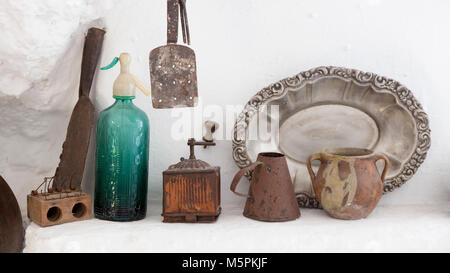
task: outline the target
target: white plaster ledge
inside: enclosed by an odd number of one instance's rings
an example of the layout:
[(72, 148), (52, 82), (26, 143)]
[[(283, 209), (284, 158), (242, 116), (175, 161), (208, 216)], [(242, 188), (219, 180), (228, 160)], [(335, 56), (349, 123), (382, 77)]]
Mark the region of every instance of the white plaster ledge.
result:
[(301, 209), (302, 217), (295, 221), (280, 223), (268, 223), (251, 220), (242, 216), (242, 208), (235, 205), (224, 205), (222, 214), (215, 224), (172, 224), (162, 223), (160, 203), (150, 203), (146, 219), (135, 222), (121, 223), (104, 221), (96, 219), (43, 228), (31, 222), (26, 231), (26, 246), (23, 252), (450, 252), (450, 204), (432, 205), (379, 206), (367, 219), (352, 221), (339, 220), (328, 217), (324, 211), (313, 209)]

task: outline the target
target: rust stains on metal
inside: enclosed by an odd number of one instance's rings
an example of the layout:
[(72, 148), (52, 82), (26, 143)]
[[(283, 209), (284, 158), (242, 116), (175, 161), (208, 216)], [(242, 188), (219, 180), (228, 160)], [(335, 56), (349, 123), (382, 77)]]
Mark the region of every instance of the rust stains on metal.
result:
[(88, 150), (91, 132), (94, 122), (94, 115), (95, 109), (89, 98), (90, 90), (102, 47), (105, 31), (97, 28), (90, 28), (86, 37), (84, 46), (79, 91), (79, 99), (73, 110), (67, 130), (66, 140), (63, 144), (63, 150), (60, 156), (60, 161), (55, 173), (53, 185), (53, 189), (59, 192), (64, 191), (71, 191), (80, 189), (85, 166), (85, 162)]
[[(278, 222), (285, 221), (294, 220), (300, 217), (300, 211), (296, 199), (294, 189), (289, 172), (285, 156), (279, 153), (260, 153), (257, 158), (257, 161), (246, 168), (240, 170), (235, 176), (231, 184), (230, 189), (236, 194), (242, 196), (247, 197), (247, 201), (244, 210), (243, 215), (249, 218), (262, 221)], [(252, 177), (249, 190), (248, 195), (236, 192), (236, 187), (241, 178), (249, 171), (253, 171)]]
[(185, 0), (168, 0), (167, 5), (167, 17), (168, 21), (167, 26), (167, 45), (156, 48), (151, 51), (149, 58), (152, 95), (152, 104), (154, 108), (160, 109), (165, 108), (188, 107), (194, 107), (197, 105), (198, 97), (196, 63), (195, 53), (192, 49), (186, 46), (176, 44), (178, 39), (178, 14), (181, 14), (182, 29), (184, 42), (190, 44), (189, 30), (186, 12)]
[(65, 142), (63, 144), (63, 151), (60, 156), (60, 161), (55, 173), (54, 190), (61, 191), (73, 190), (80, 187), (83, 175), (85, 165), (85, 161), (88, 150), (90, 136), (94, 121), (94, 114), (95, 110), (89, 98), (82, 96), (78, 101), (72, 113), (68, 128)]
[(178, 0), (168, 0), (167, 3), (167, 43), (177, 43), (178, 37), (178, 31), (179, 9), (179, 4)]
[(190, 147), (190, 155), (189, 159), (181, 158), (180, 162), (170, 166), (167, 170), (163, 172), (163, 210), (164, 222), (211, 222), (216, 221), (221, 212), (220, 201), (220, 167), (212, 167), (207, 163), (201, 160), (195, 158), (194, 150), (194, 146), (201, 145), (213, 146), (216, 143), (204, 142), (198, 142), (193, 139), (189, 139), (188, 144)]

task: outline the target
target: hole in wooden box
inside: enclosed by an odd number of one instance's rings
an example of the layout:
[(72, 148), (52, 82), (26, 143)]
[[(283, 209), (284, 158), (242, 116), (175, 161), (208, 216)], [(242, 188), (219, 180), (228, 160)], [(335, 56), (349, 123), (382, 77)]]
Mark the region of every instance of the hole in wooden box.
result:
[(47, 212), (47, 218), (49, 221), (54, 222), (60, 219), (61, 215), (61, 210), (60, 208), (55, 206), (56, 207), (51, 207)]
[(86, 213), (86, 206), (82, 203), (77, 203), (73, 206), (72, 211), (72, 213), (74, 217), (79, 218), (83, 217)]

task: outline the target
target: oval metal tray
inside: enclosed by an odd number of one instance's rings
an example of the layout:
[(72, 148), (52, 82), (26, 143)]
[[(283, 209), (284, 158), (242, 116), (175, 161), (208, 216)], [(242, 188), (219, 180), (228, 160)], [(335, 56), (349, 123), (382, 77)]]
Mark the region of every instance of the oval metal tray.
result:
[[(232, 144), (234, 160), (241, 169), (249, 165), (256, 159), (258, 152), (276, 151), (286, 154), (291, 175), (296, 190), (298, 203), (302, 207), (320, 207), (314, 196), (305, 163), (308, 156), (313, 153), (329, 147), (353, 147), (366, 148), (383, 153), (389, 158), (391, 164), (385, 183), (384, 192), (389, 192), (399, 187), (412, 177), (425, 158), (430, 145), (430, 132), (427, 115), (413, 95), (406, 87), (394, 80), (371, 73), (347, 68), (329, 66), (316, 68), (302, 72), (295, 76), (284, 79), (265, 88), (252, 97), (238, 117), (234, 127)], [(251, 172), (246, 177), (251, 178)]]

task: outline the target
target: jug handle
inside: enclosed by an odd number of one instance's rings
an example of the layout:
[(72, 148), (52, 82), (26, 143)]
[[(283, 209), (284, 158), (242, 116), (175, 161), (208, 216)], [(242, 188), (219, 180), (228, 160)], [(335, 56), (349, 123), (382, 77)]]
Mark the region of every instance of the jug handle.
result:
[(263, 162), (257, 161), (246, 167), (240, 170), (234, 177), (230, 186), (230, 190), (237, 195), (245, 197), (248, 197), (248, 195), (246, 194), (239, 193), (235, 191), (238, 184), (244, 174), (255, 169), (257, 166), (265, 164)]
[(378, 160), (383, 159), (385, 162), (385, 164), (381, 177), (382, 184), (383, 183), (385, 182), (385, 177), (387, 173), (388, 168), (390, 164), (389, 165), (389, 161), (387, 157), (381, 154), (378, 154), (373, 157), (375, 164)]
[(316, 178), (316, 176), (313, 171), (311, 165), (311, 161), (317, 160), (321, 160), (321, 153), (315, 153), (311, 155), (310, 155), (307, 160), (307, 167), (309, 175), (310, 175), (311, 181), (314, 181)]

